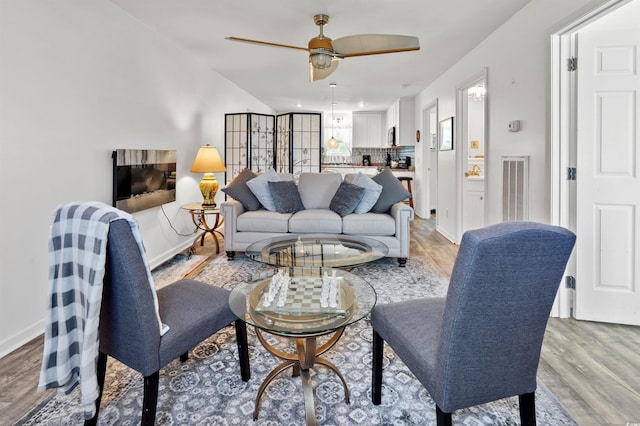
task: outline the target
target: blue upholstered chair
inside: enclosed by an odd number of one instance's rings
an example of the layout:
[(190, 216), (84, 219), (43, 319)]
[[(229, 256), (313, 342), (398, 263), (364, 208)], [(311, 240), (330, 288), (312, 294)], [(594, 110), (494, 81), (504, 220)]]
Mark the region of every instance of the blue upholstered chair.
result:
[[(242, 381), (248, 381), (250, 376), (246, 329), (245, 324), (236, 318), (229, 309), (227, 290), (193, 280), (180, 280), (157, 291), (160, 317), (171, 328), (164, 335), (160, 335), (152, 294), (147, 276), (147, 271), (128, 223), (124, 219), (111, 222), (108, 236), (107, 261), (99, 328), (100, 350), (98, 361), (98, 383), (102, 394), (108, 356), (112, 356), (144, 376), (144, 388), (142, 425), (153, 425), (155, 421), (160, 369), (176, 358), (186, 362), (188, 351), (219, 330), (235, 322)], [(84, 424), (96, 424), (101, 401), (98, 397), (95, 416)]]
[(535, 402), (536, 376), (545, 329), (552, 305), (575, 241), (575, 234), (563, 228), (530, 222), (507, 222), (467, 232), (463, 236), (453, 270), (446, 298), (428, 298), (375, 306), (371, 315), (373, 330), (373, 377), (372, 400), (376, 405), (381, 403), (383, 345), (385, 340), (427, 390), (436, 404), (437, 425), (452, 424), (452, 411), (519, 395), (521, 424), (535, 424)]

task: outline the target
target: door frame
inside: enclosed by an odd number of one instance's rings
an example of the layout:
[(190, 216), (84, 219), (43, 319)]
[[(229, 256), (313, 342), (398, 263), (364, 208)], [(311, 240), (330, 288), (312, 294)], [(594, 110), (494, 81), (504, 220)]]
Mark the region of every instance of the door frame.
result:
[[(577, 198), (576, 191), (576, 182), (567, 179), (568, 169), (576, 166), (577, 139), (576, 134), (577, 118), (576, 73), (567, 72), (567, 60), (577, 54), (575, 38), (580, 29), (633, 0), (611, 0), (580, 16), (551, 34), (550, 113), (549, 127), (550, 139), (549, 161), (550, 185), (550, 223), (568, 228), (575, 231), (577, 214), (576, 207)], [(572, 317), (575, 300), (575, 290), (569, 288), (563, 283), (560, 287), (550, 316), (565, 318)], [(575, 251), (567, 264), (566, 275), (575, 277), (576, 271)]]
[(468, 89), (483, 81), (485, 85), (484, 114), (484, 140), (485, 148), (484, 177), (485, 199), (483, 215), (483, 222), (487, 224), (486, 211), (490, 201), (487, 197), (487, 189), (490, 183), (488, 180), (489, 172), (488, 167), (490, 150), (489, 129), (489, 91), (488, 68), (484, 67), (482, 70), (474, 74), (461, 83), (456, 88), (456, 114), (455, 145), (459, 148), (456, 148), (456, 179), (457, 205), (458, 205), (456, 221), (456, 243), (459, 244), (462, 238), (463, 230), (464, 197), (465, 185), (464, 174), (466, 170), (466, 160), (468, 156), (468, 149), (467, 144), (462, 142), (466, 139), (467, 133), (467, 121)]
[[(420, 213), (423, 218), (431, 218), (431, 211), (432, 199), (437, 200), (437, 183), (438, 175), (437, 171), (430, 170), (433, 163), (433, 155), (437, 163), (438, 149), (432, 151), (430, 147), (431, 143), (430, 137), (432, 132), (437, 134), (438, 130), (437, 124), (439, 115), (438, 108), (438, 99), (436, 98), (422, 109), (421, 115), (422, 125), (422, 155), (423, 167), (421, 179), (421, 183), (422, 189), (417, 188), (418, 192), (422, 195), (422, 201)], [(431, 110), (435, 110), (436, 120), (435, 129), (431, 129), (430, 116)], [(431, 181), (436, 179), (435, 194), (431, 192)], [(436, 223), (438, 217), (436, 212)]]

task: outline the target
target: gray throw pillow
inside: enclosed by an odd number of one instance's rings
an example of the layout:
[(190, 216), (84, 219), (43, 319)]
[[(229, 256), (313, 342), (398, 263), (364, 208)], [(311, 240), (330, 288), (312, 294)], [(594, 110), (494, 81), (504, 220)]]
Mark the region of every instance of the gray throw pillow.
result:
[(245, 169), (237, 176), (224, 188), (220, 190), (229, 196), (238, 201), (243, 205), (245, 209), (252, 211), (260, 209), (261, 205), (259, 201), (255, 196), (247, 185), (247, 181), (251, 180), (257, 176), (255, 173), (248, 169)]
[(330, 209), (343, 217), (352, 213), (361, 201), (365, 191), (365, 189), (356, 185), (342, 181), (330, 203)]
[(278, 174), (272, 168), (266, 172), (248, 181), (247, 184), (253, 194), (260, 202), (264, 208), (270, 211), (276, 211), (275, 205), (268, 186), (268, 182), (273, 182), (281, 180)]
[(365, 189), (362, 199), (353, 212), (357, 214), (362, 214), (370, 211), (377, 201), (382, 191), (383, 187), (361, 172), (357, 174), (349, 175), (345, 175), (345, 181), (351, 183), (352, 183)]
[(268, 184), (275, 206), (277, 212), (282, 213), (294, 213), (304, 209), (298, 190), (294, 181), (282, 181), (274, 182), (270, 181)]
[(372, 209), (373, 212), (378, 213), (387, 213), (395, 203), (402, 201), (410, 197), (409, 193), (399, 180), (395, 177), (390, 169), (386, 168), (377, 175), (373, 177), (373, 181), (383, 186), (382, 192)]
[(318, 173), (306, 172), (300, 174), (298, 181), (298, 187), (302, 201), (306, 209), (328, 209), (331, 201), (335, 194), (342, 180), (341, 174), (337, 173)]

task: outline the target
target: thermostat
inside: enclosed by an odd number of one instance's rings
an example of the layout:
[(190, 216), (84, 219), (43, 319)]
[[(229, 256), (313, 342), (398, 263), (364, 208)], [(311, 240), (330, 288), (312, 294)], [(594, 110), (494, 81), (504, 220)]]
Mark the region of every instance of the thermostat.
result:
[(521, 121), (519, 120), (513, 120), (515, 121), (510, 121), (508, 124), (508, 128), (509, 132), (516, 132), (520, 131), (521, 125)]

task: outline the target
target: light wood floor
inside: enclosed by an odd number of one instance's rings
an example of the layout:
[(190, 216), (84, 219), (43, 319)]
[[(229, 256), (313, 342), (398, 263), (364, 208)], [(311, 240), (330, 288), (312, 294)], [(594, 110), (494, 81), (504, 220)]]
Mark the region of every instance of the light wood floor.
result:
[[(640, 424), (640, 327), (618, 325), (551, 318), (547, 328), (539, 370), (539, 377), (567, 409), (580, 425), (611, 425)], [(29, 411), (48, 395), (36, 393), (43, 341), (40, 336), (0, 360), (0, 425), (11, 425)], [(451, 243), (434, 230), (434, 221), (417, 218), (412, 224), (411, 257), (428, 256), (437, 264), (444, 274), (450, 275), (457, 252), (457, 246)], [(210, 242), (203, 247), (197, 246), (197, 254), (210, 254), (214, 245)]]

